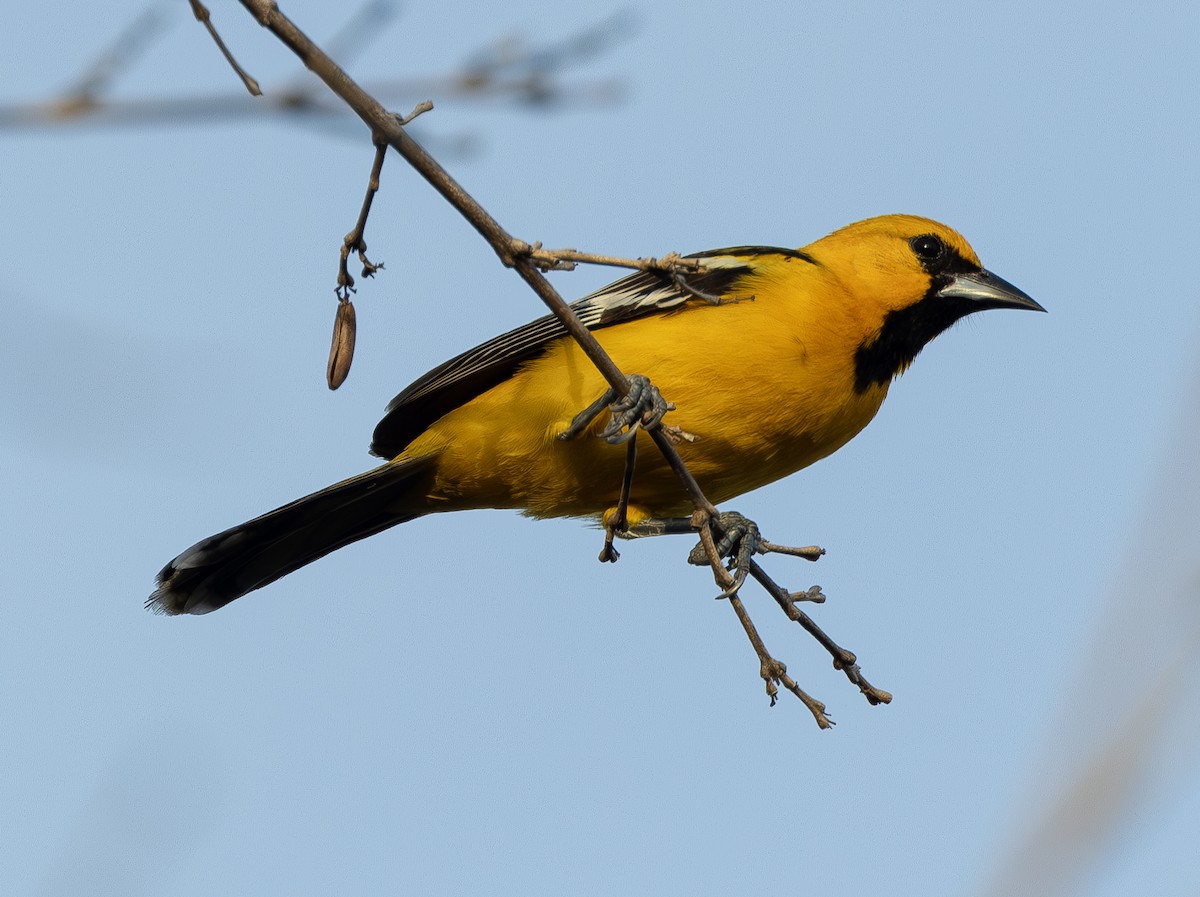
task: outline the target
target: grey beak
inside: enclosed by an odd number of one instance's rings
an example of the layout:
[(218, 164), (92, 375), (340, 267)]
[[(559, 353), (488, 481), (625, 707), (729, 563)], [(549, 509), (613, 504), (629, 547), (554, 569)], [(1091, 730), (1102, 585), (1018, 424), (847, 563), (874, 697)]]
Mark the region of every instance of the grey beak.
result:
[(955, 275), (950, 283), (937, 292), (940, 296), (965, 300), (973, 306), (973, 310), (1004, 308), (1022, 309), (1045, 312), (1041, 305), (1021, 290), (997, 275), (987, 270), (980, 270), (976, 272)]

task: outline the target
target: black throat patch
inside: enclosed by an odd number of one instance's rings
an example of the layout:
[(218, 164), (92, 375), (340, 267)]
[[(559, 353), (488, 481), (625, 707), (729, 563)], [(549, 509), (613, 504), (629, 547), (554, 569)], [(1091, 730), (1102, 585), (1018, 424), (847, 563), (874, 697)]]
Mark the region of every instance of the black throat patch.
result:
[(930, 286), (922, 298), (910, 306), (888, 312), (878, 335), (860, 345), (855, 354), (855, 391), (860, 394), (875, 386), (887, 384), (909, 366), (925, 345), (957, 321), (979, 308), (964, 299), (939, 294), (953, 281), (955, 275), (976, 272), (980, 269), (934, 235), (921, 235), (909, 241), (920, 263), (930, 277)]
[(877, 337), (860, 345), (855, 354), (855, 389), (860, 395), (875, 385), (885, 385), (909, 366), (923, 348), (934, 338), (972, 310), (964, 302), (936, 295), (949, 278), (935, 278), (930, 290), (919, 302), (905, 308), (889, 312)]

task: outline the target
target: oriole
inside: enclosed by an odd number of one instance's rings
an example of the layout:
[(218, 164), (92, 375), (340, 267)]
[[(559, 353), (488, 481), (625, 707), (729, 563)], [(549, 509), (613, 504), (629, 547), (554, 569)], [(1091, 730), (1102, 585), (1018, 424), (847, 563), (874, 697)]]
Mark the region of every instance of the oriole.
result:
[[(915, 216), (889, 215), (851, 224), (799, 250), (746, 245), (696, 254), (704, 270), (680, 282), (664, 274), (636, 272), (574, 303), (572, 307), (623, 371), (642, 373), (677, 407), (667, 421), (700, 438), (679, 446), (680, 453), (711, 501), (718, 504), (804, 468), (840, 448), (872, 420), (895, 379), (931, 339), (968, 314), (994, 308), (1045, 310), (1025, 293), (988, 271), (962, 236), (942, 224)], [(206, 539), (183, 552), (161, 571), (147, 607), (170, 614), (209, 612), (351, 542), (429, 513), (484, 508), (515, 508), (532, 517), (604, 517), (619, 499), (626, 451), (596, 436), (603, 421), (571, 441), (557, 438), (608, 385), (556, 319), (546, 316), (455, 357), (421, 377), (393, 400), (374, 433), (371, 451), (387, 463)], [(657, 451), (642, 451), (632, 482), (628, 524), (691, 513), (689, 501)]]

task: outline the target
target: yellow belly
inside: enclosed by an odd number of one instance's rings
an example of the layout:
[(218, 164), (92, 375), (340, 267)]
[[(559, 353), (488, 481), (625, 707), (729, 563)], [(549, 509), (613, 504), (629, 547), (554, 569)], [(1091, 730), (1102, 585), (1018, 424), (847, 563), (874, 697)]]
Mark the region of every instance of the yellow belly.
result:
[[(624, 372), (645, 374), (677, 408), (665, 420), (699, 437), (698, 442), (679, 445), (679, 452), (711, 501), (719, 503), (793, 473), (840, 448), (872, 419), (887, 393), (884, 385), (857, 394), (853, 387), (854, 343), (836, 337), (844, 328), (835, 320), (796, 320), (795, 309), (748, 301), (723, 306), (703, 306), (600, 330), (595, 335)], [(602, 393), (607, 385), (575, 343), (564, 338), (510, 379), (442, 417), (408, 447), (401, 457), (437, 454), (437, 470), (427, 496), (429, 511), (516, 507), (535, 517), (600, 515), (617, 503), (621, 484), (626, 448), (608, 444), (594, 435), (608, 420), (604, 413), (583, 436), (567, 442), (558, 439), (573, 417)], [(692, 509), (678, 482), (650, 440), (642, 436), (631, 495), (630, 520), (688, 514)]]

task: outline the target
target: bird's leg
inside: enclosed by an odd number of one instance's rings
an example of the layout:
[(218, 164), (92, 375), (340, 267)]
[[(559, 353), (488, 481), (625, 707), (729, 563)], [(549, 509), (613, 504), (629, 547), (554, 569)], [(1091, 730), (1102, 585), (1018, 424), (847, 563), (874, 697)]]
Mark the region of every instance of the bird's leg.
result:
[(575, 415), (567, 429), (556, 438), (565, 441), (578, 438), (592, 422), (614, 399), (616, 395), (615, 389), (610, 388), (582, 411)]
[[(582, 435), (594, 420), (607, 408), (612, 412), (612, 418), (599, 435), (612, 445), (624, 444), (632, 438), (639, 428), (650, 430), (660, 426), (663, 418), (667, 412), (675, 409), (675, 405), (665, 400), (658, 389), (644, 375), (632, 374), (627, 376), (630, 384), (629, 394), (621, 396), (611, 387), (589, 406), (575, 416), (565, 431), (557, 437), (561, 440), (572, 440)], [(668, 434), (674, 442), (695, 441), (696, 437), (676, 428), (667, 427)]]
[(617, 533), (620, 538), (629, 539), (646, 538), (667, 535), (694, 534), (696, 530), (691, 517), (672, 517), (670, 518), (648, 518), (631, 527)]
[(636, 434), (626, 443), (627, 446), (621, 492), (617, 506), (609, 513), (605, 515), (605, 530), (606, 534), (604, 546), (598, 558), (601, 562), (616, 562), (620, 555), (613, 545), (614, 536), (627, 529), (627, 517), (631, 488), (637, 453)]
[[(626, 539), (644, 538), (665, 535), (694, 534), (698, 529), (692, 517), (673, 517), (671, 518), (648, 518), (631, 527), (617, 533), (618, 537)], [(760, 541), (760, 553), (777, 553), (800, 557), (814, 562), (824, 555), (825, 550), (818, 546), (794, 547), (780, 545), (764, 539)]]

